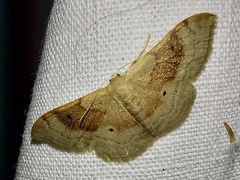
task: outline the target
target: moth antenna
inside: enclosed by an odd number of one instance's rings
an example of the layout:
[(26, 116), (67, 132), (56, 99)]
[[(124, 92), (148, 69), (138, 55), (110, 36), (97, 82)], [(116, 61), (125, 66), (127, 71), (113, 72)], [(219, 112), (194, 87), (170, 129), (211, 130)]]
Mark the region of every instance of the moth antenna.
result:
[[(118, 12), (106, 15), (100, 18), (94, 22), (95, 23), (90, 24), (90, 26), (84, 30), (84, 32), (78, 37), (81, 37), (90, 29), (100, 21), (106, 18), (118, 15), (123, 14), (127, 12), (135, 10), (147, 4), (153, 0), (149, 0), (147, 1), (146, 2), (139, 5), (135, 7), (131, 8)], [(131, 64), (135, 61), (136, 61), (142, 56), (146, 49), (150, 39), (150, 35), (149, 33), (148, 38), (143, 49), (140, 53), (138, 57), (135, 60), (128, 63), (118, 69), (117, 73), (114, 74), (109, 78), (101, 84), (100, 88), (109, 80), (110, 80), (115, 76), (119, 74), (119, 71), (130, 64)], [(90, 109), (92, 105), (96, 98), (94, 98), (93, 102), (91, 103), (89, 107), (85, 112), (83, 116), (82, 116), (80, 120), (80, 124), (81, 126), (81, 122), (84, 117)], [(97, 98), (97, 95), (100, 93), (98, 92), (96, 96)]]
[[(87, 27), (82, 33), (79, 37), (79, 38), (81, 37), (89, 30), (100, 21), (109, 17), (110, 17), (126, 13), (127, 12), (135, 10), (147, 4), (153, 0), (149, 0), (141, 4), (139, 4), (139, 5), (132, 8), (131, 8), (118, 12), (106, 15), (98, 19)], [(119, 70), (135, 61), (135, 60), (133, 61), (128, 63), (119, 69)], [(118, 74), (119, 71), (118, 70), (116, 74), (112, 75), (110, 79), (114, 76)], [(146, 47), (145, 49), (142, 51), (145, 51)], [(73, 52), (74, 54), (76, 53), (74, 52)], [(78, 46), (77, 44), (76, 47)]]
[(146, 50), (149, 43), (151, 37), (149, 33), (148, 36), (148, 37), (146, 41), (143, 49), (138, 56), (136, 60), (136, 61), (141, 58), (144, 53)]
[(90, 29), (100, 21), (106, 18), (122, 14), (130, 11), (135, 10), (143, 6), (153, 0), (149, 0), (147, 1), (146, 2), (132, 8), (127, 9), (122, 11), (110, 14), (104, 16), (95, 21), (94, 23), (90, 24), (90, 26), (84, 30), (84, 31), (80, 36), (80, 37), (82, 36)]

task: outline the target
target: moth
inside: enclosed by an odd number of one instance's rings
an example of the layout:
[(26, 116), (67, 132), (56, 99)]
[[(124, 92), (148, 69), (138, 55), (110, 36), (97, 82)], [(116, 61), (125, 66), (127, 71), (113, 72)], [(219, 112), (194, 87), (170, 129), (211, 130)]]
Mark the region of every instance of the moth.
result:
[(117, 75), (112, 78), (108, 86), (100, 89), (76, 100), (52, 110), (41, 116), (34, 124), (32, 128), (31, 135), (33, 140), (44, 142), (61, 150), (81, 153), (94, 150), (99, 157), (108, 162), (127, 162), (136, 158), (148, 149), (156, 140), (177, 128), (185, 121), (190, 112), (196, 96), (196, 90), (193, 84), (203, 70), (212, 50), (212, 45), (215, 26), (216, 28), (216, 15), (209, 13), (201, 13), (192, 16), (184, 20), (177, 25), (156, 45), (147, 53), (134, 61), (124, 75)]

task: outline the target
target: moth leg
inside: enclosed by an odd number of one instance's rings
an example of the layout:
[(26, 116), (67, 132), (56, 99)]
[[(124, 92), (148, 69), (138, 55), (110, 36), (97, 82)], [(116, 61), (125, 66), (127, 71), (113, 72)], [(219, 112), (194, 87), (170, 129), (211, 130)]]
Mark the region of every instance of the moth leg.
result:
[(135, 60), (128, 63), (119, 68), (117, 72), (111, 76), (110, 80), (114, 77), (120, 74), (121, 73), (119, 73), (121, 69), (122, 69), (130, 64), (135, 63), (137, 61), (141, 59), (148, 45), (150, 38), (150, 34), (149, 34), (143, 49)]

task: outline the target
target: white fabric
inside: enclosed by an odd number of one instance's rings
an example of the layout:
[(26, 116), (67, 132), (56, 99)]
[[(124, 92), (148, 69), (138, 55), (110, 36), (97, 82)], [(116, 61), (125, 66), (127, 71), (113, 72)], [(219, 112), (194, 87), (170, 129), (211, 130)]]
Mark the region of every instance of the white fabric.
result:
[[(45, 180), (62, 179), (166, 179), (172, 180), (179, 179), (240, 179), (240, 154), (237, 149), (235, 162), (229, 166), (230, 156), (229, 152), (230, 144), (228, 135), (223, 125), (224, 120), (228, 122), (238, 136), (240, 132), (240, 49), (240, 29), (239, 25), (240, 3), (236, 0), (211, 1), (207, 0), (196, 1), (188, 0), (154, 0), (137, 9), (105, 18), (94, 24), (98, 19), (104, 16), (138, 6), (148, 0), (131, 1), (127, 0), (89, 1), (85, 0), (56, 0), (53, 7), (49, 21), (43, 52), (33, 92), (26, 123), (21, 150), (16, 171), (16, 180), (31, 179)], [(178, 129), (155, 142), (151, 148), (136, 160), (125, 164), (107, 163), (98, 158), (94, 152), (83, 154), (61, 152), (45, 144), (31, 144), (31, 128), (36, 119), (49, 110), (71, 101), (98, 89), (100, 85), (121, 67), (135, 59), (143, 48), (149, 34), (152, 34), (148, 48), (149, 49), (180, 21), (198, 12), (211, 12), (218, 15), (218, 23), (215, 36), (213, 52), (205, 70), (195, 84), (197, 91), (197, 97), (190, 115), (185, 123)]]

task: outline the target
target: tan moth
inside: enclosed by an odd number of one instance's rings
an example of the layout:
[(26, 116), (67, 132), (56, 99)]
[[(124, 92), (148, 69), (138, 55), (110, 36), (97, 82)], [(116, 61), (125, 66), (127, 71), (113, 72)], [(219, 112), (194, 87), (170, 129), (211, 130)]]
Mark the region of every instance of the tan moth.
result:
[(74, 101), (47, 112), (38, 119), (33, 126), (31, 134), (34, 140), (45, 142), (62, 150), (77, 152), (95, 151), (97, 155), (105, 161), (116, 162), (127, 162), (136, 158), (150, 147), (156, 140), (177, 128), (185, 121), (190, 112), (196, 96), (196, 91), (193, 85), (197, 78), (203, 70), (211, 52), (214, 32), (216, 25), (216, 15), (208, 13), (200, 13), (192, 16), (182, 21), (175, 27), (155, 46), (148, 52), (133, 62), (125, 74), (114, 76), (107, 87), (100, 89)]

